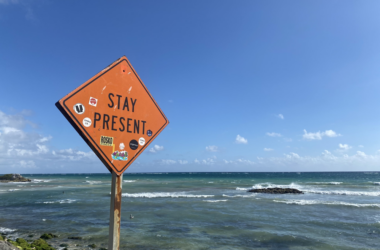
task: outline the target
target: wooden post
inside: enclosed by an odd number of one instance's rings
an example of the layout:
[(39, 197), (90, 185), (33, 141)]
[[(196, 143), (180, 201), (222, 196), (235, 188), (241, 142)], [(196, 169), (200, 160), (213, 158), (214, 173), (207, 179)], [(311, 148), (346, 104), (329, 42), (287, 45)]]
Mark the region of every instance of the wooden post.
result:
[(122, 187), (122, 175), (118, 176), (115, 172), (112, 172), (111, 196), (110, 213), (109, 236), (108, 250), (119, 250), (120, 240), (120, 231), (121, 213), (121, 209)]

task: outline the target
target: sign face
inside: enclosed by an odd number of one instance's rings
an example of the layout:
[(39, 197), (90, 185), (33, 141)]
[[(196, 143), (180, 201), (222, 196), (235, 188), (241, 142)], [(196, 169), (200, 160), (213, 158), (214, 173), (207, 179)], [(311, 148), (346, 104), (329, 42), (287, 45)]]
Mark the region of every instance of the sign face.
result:
[(166, 117), (149, 92), (125, 56), (123, 56), (89, 80), (58, 101), (56, 105), (66, 118), (110, 171), (120, 176), (131, 164), (148, 146), (169, 123)]

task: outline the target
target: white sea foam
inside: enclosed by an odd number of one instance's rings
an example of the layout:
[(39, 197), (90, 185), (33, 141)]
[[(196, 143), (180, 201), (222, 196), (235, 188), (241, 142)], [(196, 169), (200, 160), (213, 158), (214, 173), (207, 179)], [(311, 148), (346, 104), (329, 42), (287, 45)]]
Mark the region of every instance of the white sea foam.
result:
[(225, 197), (236, 198), (240, 197), (238, 198), (247, 198), (254, 197), (257, 195), (255, 194), (241, 195), (226, 195), (224, 194), (221, 196)]
[(363, 192), (357, 191), (340, 190), (332, 191), (313, 190), (302, 190), (302, 191), (310, 193), (326, 195), (343, 195), (362, 196), (380, 196), (380, 192), (371, 192), (361, 191)]
[(10, 189), (7, 191), (11, 192), (15, 192), (13, 191), (21, 190), (19, 189)]
[(214, 197), (214, 195), (200, 195), (190, 194), (183, 192), (155, 192), (153, 193), (124, 193), (123, 192), (122, 197), (141, 198), (203, 198)]
[(210, 183), (215, 183), (213, 182), (207, 182)]
[(0, 227), (0, 233), (6, 233), (4, 234), (15, 232), (16, 230), (17, 229), (13, 229), (2, 227)]
[(125, 180), (122, 182), (127, 182), (128, 183), (132, 182), (136, 182), (136, 180)]
[(209, 202), (213, 203), (220, 202), (225, 202), (229, 200), (202, 200), (205, 202)]
[(46, 182), (50, 182), (53, 180), (47, 179), (33, 179), (32, 182), (37, 183)]
[(375, 185), (380, 185), (380, 182), (371, 182)]
[(285, 201), (279, 200), (272, 200), (275, 202), (290, 204), (299, 205), (340, 205), (344, 206), (363, 207), (373, 207), (380, 208), (380, 204), (367, 204), (353, 203), (334, 201), (329, 201), (309, 200), (283, 200)]
[(298, 189), (303, 188), (299, 185), (294, 183), (292, 183), (288, 185), (282, 185), (270, 183), (266, 182), (268, 183), (259, 183), (252, 186), (253, 187), (245, 188), (237, 187), (236, 190), (246, 191), (252, 189), (272, 188), (294, 188)]
[(76, 201), (77, 200), (71, 199), (66, 199), (62, 200), (55, 201), (51, 201), (41, 202), (45, 204), (49, 204), (60, 203), (60, 204), (67, 203), (72, 203)]
[(344, 182), (308, 182), (308, 184), (321, 185), (339, 185), (343, 183)]
[(99, 184), (103, 182), (101, 181), (85, 181), (85, 183), (87, 183), (91, 185), (95, 184)]

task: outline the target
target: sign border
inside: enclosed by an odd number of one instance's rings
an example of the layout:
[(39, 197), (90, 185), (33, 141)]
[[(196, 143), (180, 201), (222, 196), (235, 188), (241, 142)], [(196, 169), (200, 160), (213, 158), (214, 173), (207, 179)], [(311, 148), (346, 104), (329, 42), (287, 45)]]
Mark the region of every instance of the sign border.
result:
[[(106, 68), (106, 70), (86, 84), (82, 86), (72, 94), (67, 97), (66, 96), (59, 101), (55, 104), (56, 106), (70, 123), (98, 157), (103, 163), (110, 171), (112, 170), (121, 175), (132, 163), (143, 151), (158, 134), (167, 126), (169, 122), (156, 102), (147, 89), (145, 85), (141, 80), (128, 60), (124, 55), (122, 58), (118, 59), (116, 63), (111, 67), (112, 64)], [(66, 102), (75, 95), (82, 90), (87, 87), (96, 80), (121, 63), (121, 62), (126, 61), (129, 66), (130, 67), (142, 86), (153, 102), (162, 116), (165, 120), (164, 125), (154, 134), (153, 134), (149, 140), (135, 155), (119, 172), (108, 158), (101, 148), (97, 145), (93, 138), (90, 136), (86, 130), (73, 114), (70, 109), (66, 106)], [(63, 107), (60, 102), (63, 99)], [(86, 136), (84, 133), (87, 133), (87, 138)], [(91, 139), (92, 143), (88, 140)], [(99, 150), (95, 149), (98, 148)], [(67, 114), (70, 113), (70, 115)]]

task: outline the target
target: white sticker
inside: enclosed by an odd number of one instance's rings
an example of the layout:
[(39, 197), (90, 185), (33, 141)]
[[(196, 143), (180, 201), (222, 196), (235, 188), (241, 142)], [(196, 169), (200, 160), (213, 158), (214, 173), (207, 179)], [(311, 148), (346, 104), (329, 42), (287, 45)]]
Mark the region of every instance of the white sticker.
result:
[(98, 99), (91, 97), (90, 96), (89, 105), (96, 107), (97, 105)]
[(145, 140), (142, 136), (139, 140), (139, 143), (142, 147), (145, 143)]
[(92, 122), (90, 118), (87, 117), (83, 119), (83, 125), (86, 127), (90, 127), (92, 123)]
[(85, 108), (83, 104), (79, 103), (75, 104), (73, 108), (76, 113), (79, 114), (83, 114), (85, 112)]

